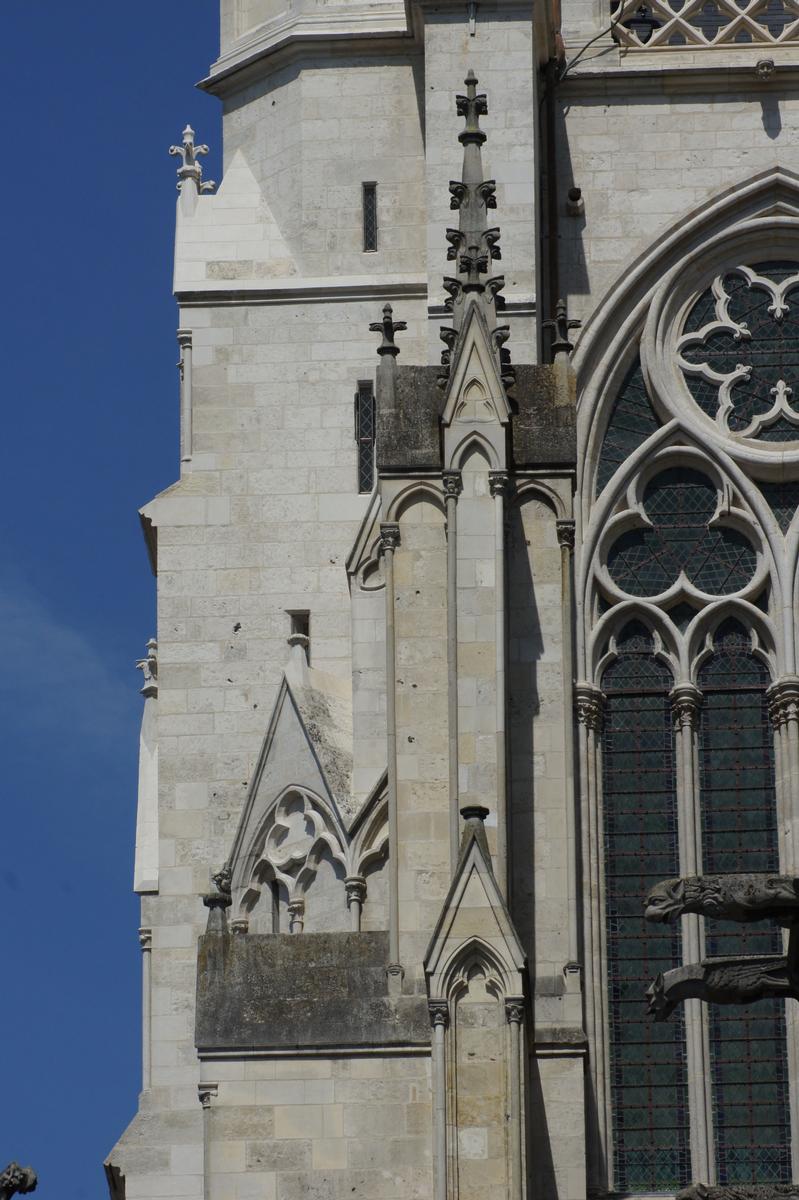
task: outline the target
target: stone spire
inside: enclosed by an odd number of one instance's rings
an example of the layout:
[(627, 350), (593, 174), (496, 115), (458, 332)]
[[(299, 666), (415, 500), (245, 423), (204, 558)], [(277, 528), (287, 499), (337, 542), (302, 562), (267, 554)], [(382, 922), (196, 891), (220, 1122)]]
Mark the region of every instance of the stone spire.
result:
[(457, 276), (444, 277), (444, 288), (448, 295), (446, 306), (453, 315), (453, 328), (443, 327), (440, 335), (448, 348), (442, 353), (443, 378), (447, 378), (470, 307), (477, 306), (485, 320), (506, 388), (513, 381), (513, 374), (509, 364), (509, 352), (502, 348), (508, 336), (507, 326), (497, 326), (497, 312), (503, 305), (500, 293), (504, 285), (504, 276), (491, 274), (493, 263), (501, 258), (499, 243), (500, 229), (488, 223), (488, 210), (496, 207), (495, 180), (484, 178), (481, 149), (488, 135), (480, 128), (479, 118), (488, 112), (486, 95), (477, 93), (477, 79), (470, 69), (465, 80), (466, 94), (457, 96), (457, 113), (465, 118), (465, 126), (458, 136), (463, 148), (462, 178), (449, 184), (451, 207), (459, 211), (459, 228), (446, 230), (448, 244), (447, 259), (457, 263)]
[(209, 153), (209, 147), (204, 144), (194, 144), (195, 132), (188, 123), (183, 132), (181, 145), (172, 145), (169, 149), (170, 156), (180, 156), (182, 161), (177, 171), (177, 189), (180, 193), (182, 203), (191, 210), (198, 196), (204, 193), (213, 191), (216, 185), (214, 181), (202, 179), (202, 168), (199, 158)]

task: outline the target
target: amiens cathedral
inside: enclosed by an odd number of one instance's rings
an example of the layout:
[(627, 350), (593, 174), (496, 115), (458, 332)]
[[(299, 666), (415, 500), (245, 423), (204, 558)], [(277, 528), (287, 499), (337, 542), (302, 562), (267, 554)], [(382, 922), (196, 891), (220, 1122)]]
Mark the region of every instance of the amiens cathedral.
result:
[[(177, 170), (174, 289), (178, 307), (180, 462), (139, 515), (157, 590), (157, 627), (141, 661), (143, 701), (134, 886), (141, 899), (142, 1077), (137, 1110), (104, 1164), (111, 1200), (574, 1200), (608, 1196), (743, 1195), (753, 1182), (775, 1194), (799, 1177), (799, 1004), (784, 997), (786, 932), (777, 924), (710, 919), (695, 907), (662, 924), (644, 921), (644, 899), (658, 881), (735, 872), (799, 877), (799, 0), (221, 0), (220, 53), (200, 85), (223, 109), (223, 169), (215, 185), (203, 173), (206, 129), (164, 131), (164, 220)], [(759, 979), (738, 1004), (707, 1004), (687, 976), (746, 961)]]

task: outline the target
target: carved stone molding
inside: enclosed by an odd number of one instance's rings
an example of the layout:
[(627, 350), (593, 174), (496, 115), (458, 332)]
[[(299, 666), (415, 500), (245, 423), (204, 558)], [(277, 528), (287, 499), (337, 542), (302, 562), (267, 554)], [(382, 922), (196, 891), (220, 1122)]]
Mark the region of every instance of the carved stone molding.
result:
[(198, 1098), (204, 1110), (210, 1109), (212, 1100), (215, 1099), (218, 1093), (218, 1083), (213, 1082), (209, 1083), (202, 1083), (198, 1085)]
[(670, 698), (673, 720), (676, 728), (691, 730), (695, 727), (702, 702), (702, 695), (692, 684), (679, 684), (670, 692)]
[(381, 548), (383, 552), (396, 550), (400, 544), (400, 529), (398, 524), (394, 523), (381, 523), (380, 528), (380, 536)]
[(573, 519), (558, 519), (556, 522), (556, 528), (558, 543), (560, 547), (566, 547), (573, 551), (575, 544), (575, 523)]
[(443, 1000), (428, 1000), (428, 1009), (432, 1027), (441, 1026), (447, 1028), (449, 1024), (449, 1006), (447, 1001)]
[(799, 721), (799, 677), (790, 676), (776, 681), (766, 692), (769, 715), (776, 730), (789, 723)]
[(492, 497), (507, 495), (510, 487), (510, 477), (507, 471), (496, 470), (492, 470), (488, 472), (490, 493)]
[(456, 470), (447, 470), (442, 473), (442, 484), (445, 497), (448, 499), (452, 498), (457, 499), (463, 490), (462, 473)]
[(577, 684), (575, 688), (575, 703), (578, 722), (582, 724), (595, 733), (601, 731), (603, 721), (604, 701), (604, 695), (599, 689), (589, 684)]

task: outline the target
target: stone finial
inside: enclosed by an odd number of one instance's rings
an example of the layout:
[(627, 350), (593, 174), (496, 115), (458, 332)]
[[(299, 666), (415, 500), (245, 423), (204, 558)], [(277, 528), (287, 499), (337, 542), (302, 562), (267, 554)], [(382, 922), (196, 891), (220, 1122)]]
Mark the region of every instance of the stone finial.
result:
[(407, 330), (407, 323), (403, 321), (393, 321), (393, 309), (390, 303), (386, 303), (383, 308), (382, 321), (370, 323), (369, 328), (371, 332), (377, 332), (382, 334), (382, 343), (377, 349), (377, 354), (381, 356), (387, 355), (396, 357), (400, 352), (394, 341), (395, 333)]
[(0, 1174), (0, 1200), (9, 1200), (16, 1194), (26, 1194), (35, 1190), (38, 1182), (37, 1176), (31, 1167), (23, 1167), (12, 1161)]
[(488, 114), (487, 98), (485, 94), (477, 94), (478, 79), (470, 68), (464, 81), (467, 95), (458, 95), (456, 98), (457, 114), (465, 117), (465, 127), (457, 137), (462, 145), (471, 144), (481, 145), (485, 142), (487, 134), (479, 128), (479, 117)]
[(146, 656), (136, 662), (136, 668), (143, 672), (143, 685), (140, 691), (145, 698), (158, 697), (158, 675), (157, 642), (156, 638), (150, 638), (146, 645)]
[(555, 317), (542, 321), (542, 327), (554, 330), (551, 346), (553, 358), (562, 354), (569, 355), (573, 349), (573, 345), (568, 336), (571, 331), (581, 327), (581, 321), (568, 319), (567, 304), (565, 299), (559, 299), (556, 304)]
[(182, 157), (182, 165), (177, 171), (178, 181), (176, 186), (178, 191), (182, 191), (184, 183), (189, 180), (193, 182), (198, 193), (208, 192), (213, 190), (216, 186), (214, 181), (202, 181), (202, 168), (197, 158), (209, 154), (209, 147), (205, 144), (194, 144), (194, 131), (188, 123), (183, 132), (181, 145), (172, 145), (169, 149), (169, 155)]

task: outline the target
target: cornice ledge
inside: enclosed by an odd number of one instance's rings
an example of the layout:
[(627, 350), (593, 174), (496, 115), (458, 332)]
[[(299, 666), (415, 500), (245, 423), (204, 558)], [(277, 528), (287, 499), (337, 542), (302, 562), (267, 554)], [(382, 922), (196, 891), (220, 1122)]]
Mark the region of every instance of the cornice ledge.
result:
[(296, 303), (304, 301), (341, 301), (401, 298), (427, 298), (427, 277), (409, 275), (354, 277), (342, 280), (340, 276), (285, 280), (266, 287), (262, 281), (244, 282), (238, 280), (234, 288), (226, 281), (214, 280), (175, 288), (175, 297), (183, 307)]
[(718, 97), (727, 92), (733, 98), (738, 100), (742, 88), (751, 93), (753, 99), (765, 92), (781, 92), (787, 84), (799, 84), (799, 61), (792, 63), (778, 63), (777, 68), (768, 79), (762, 80), (755, 76), (754, 65), (738, 66), (727, 63), (695, 63), (654, 67), (650, 64), (639, 67), (620, 65), (600, 69), (580, 68), (572, 71), (558, 87), (562, 95), (611, 92), (615, 95), (629, 90), (638, 94), (711, 92)]
[(306, 43), (320, 43), (348, 40), (400, 39), (404, 41), (414, 36), (414, 27), (409, 11), (409, 2), (398, 1), (384, 6), (385, 12), (366, 6), (360, 11), (348, 7), (340, 12), (318, 11), (294, 16), (290, 19), (261, 28), (251, 37), (238, 42), (212, 65), (209, 75), (198, 82), (197, 87), (212, 94), (223, 93), (232, 85), (241, 86), (251, 80), (270, 57), (281, 51)]

